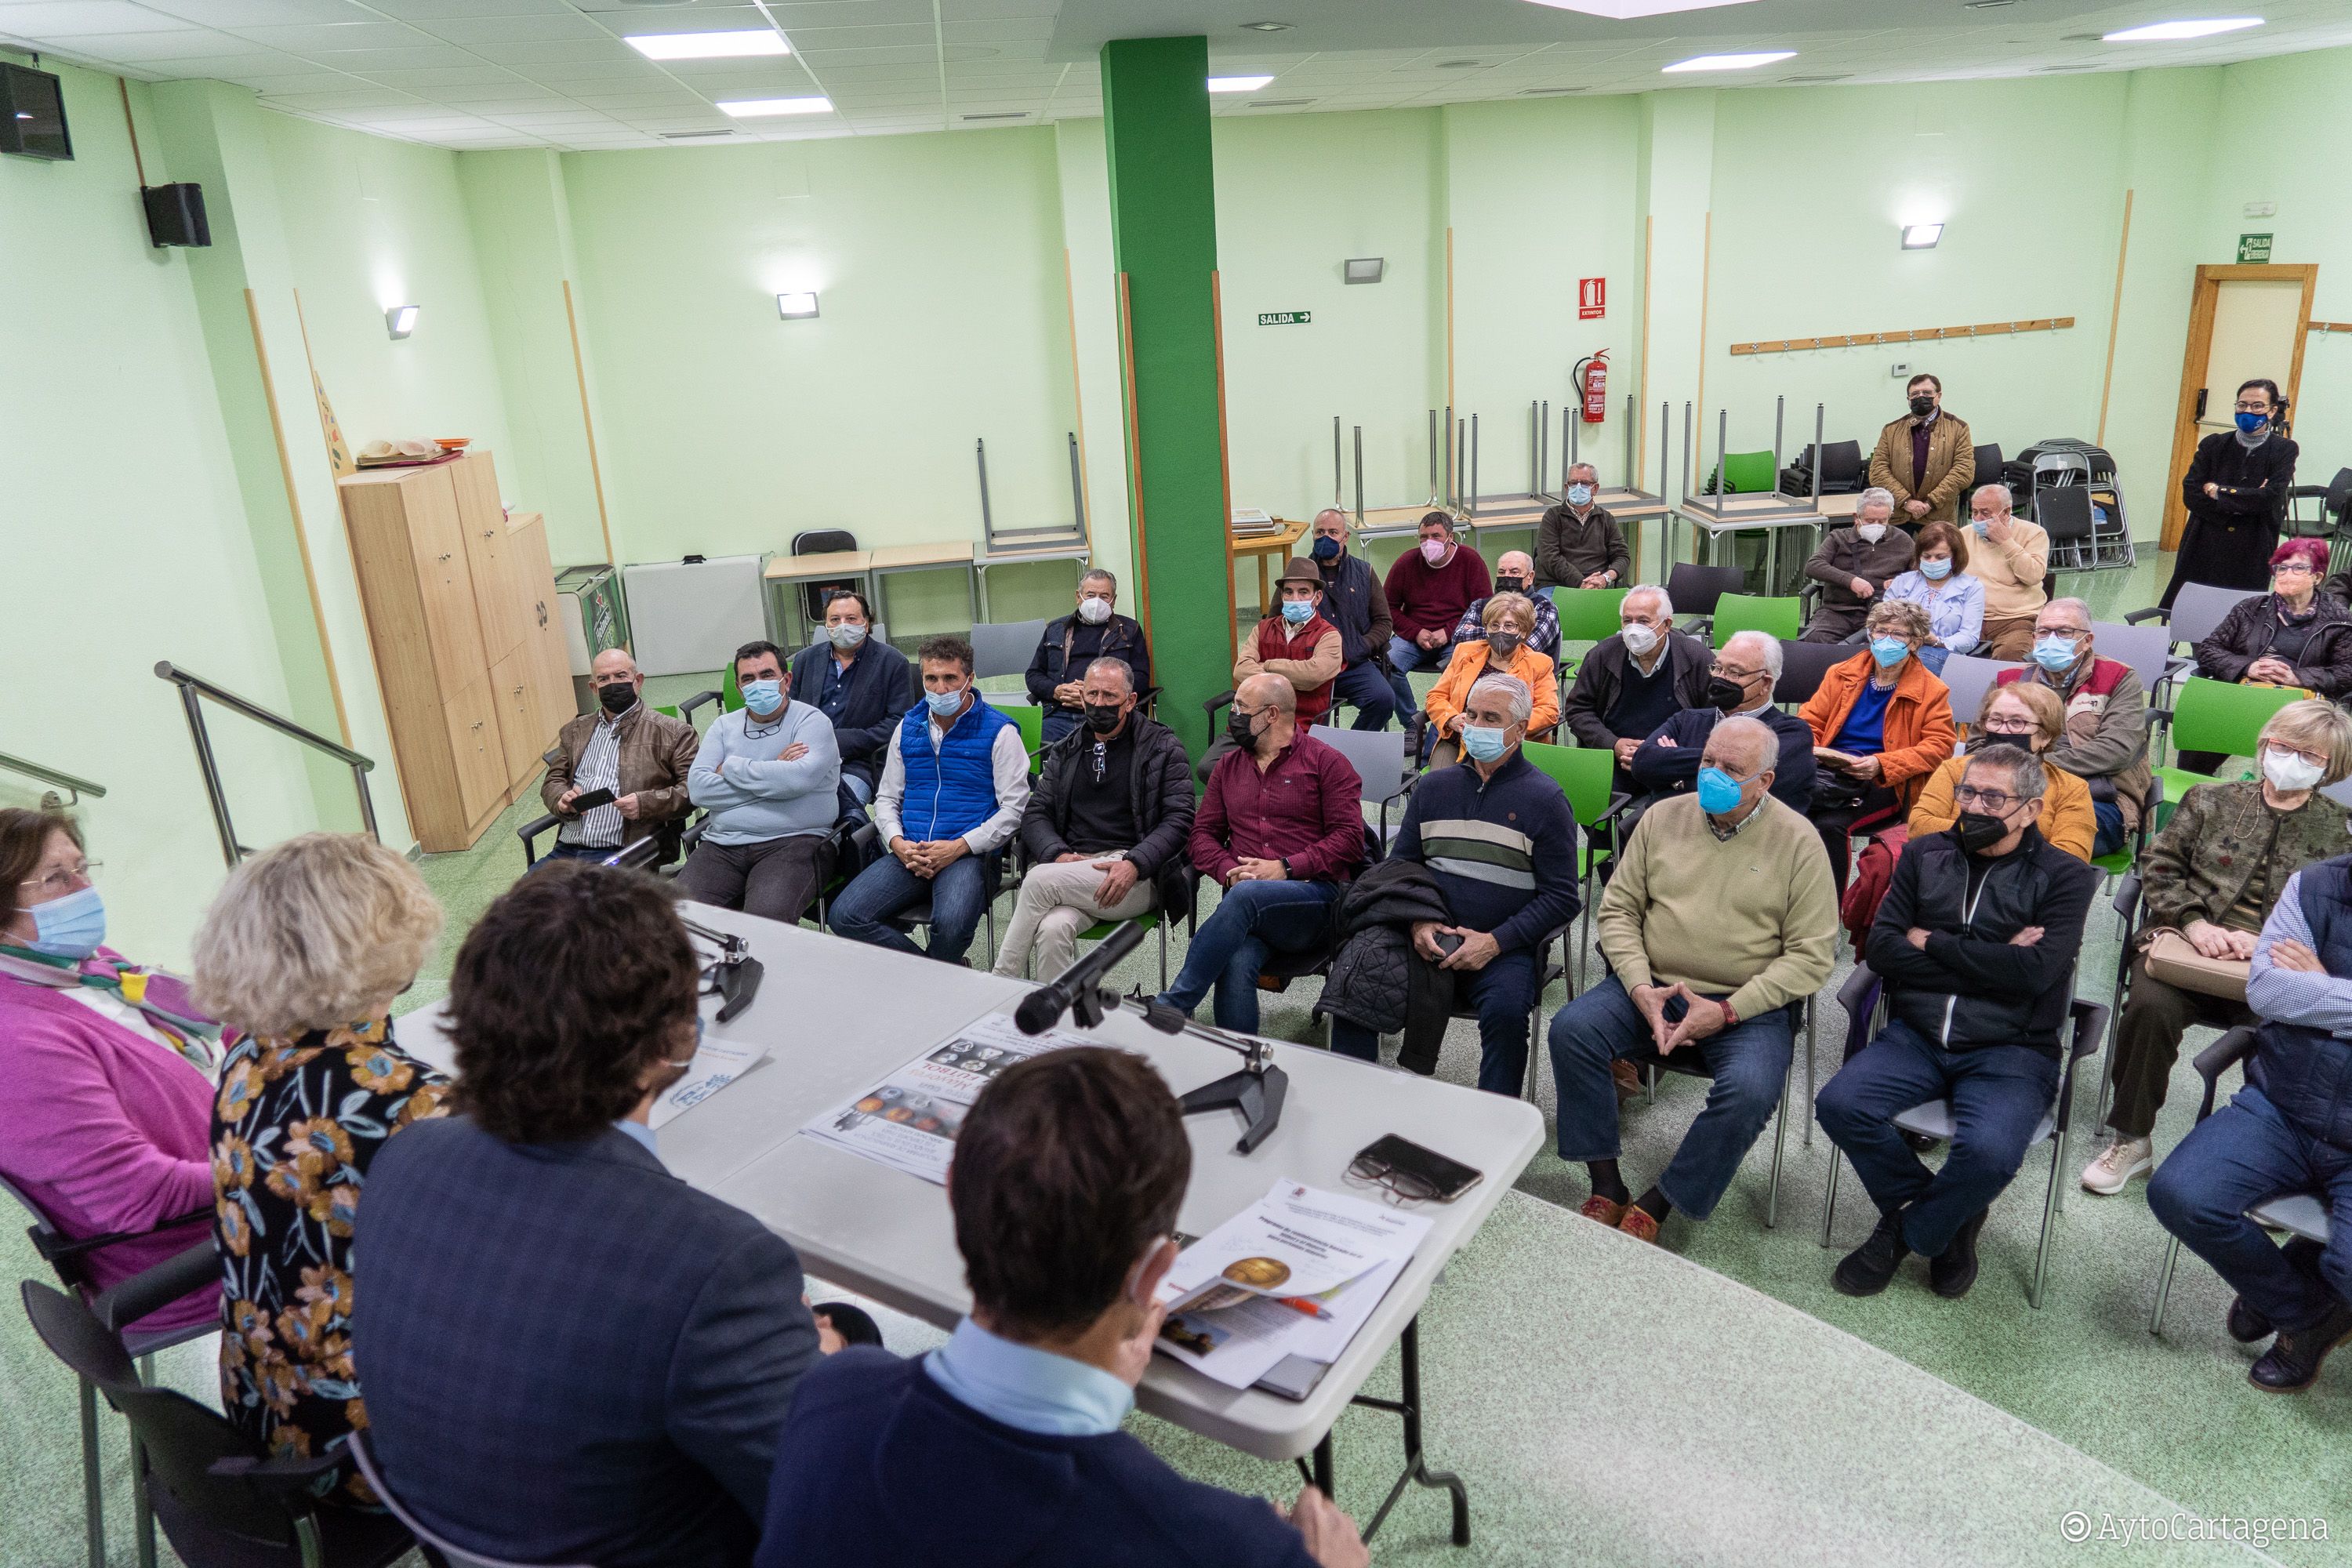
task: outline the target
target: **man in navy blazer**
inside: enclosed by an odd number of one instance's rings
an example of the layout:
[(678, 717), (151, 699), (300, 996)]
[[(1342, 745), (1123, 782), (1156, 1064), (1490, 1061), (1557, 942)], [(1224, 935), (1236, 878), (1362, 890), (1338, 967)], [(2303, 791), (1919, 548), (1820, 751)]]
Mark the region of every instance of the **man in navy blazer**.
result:
[(493, 904), (462, 946), (452, 978), (448, 1016), (465, 1113), (406, 1128), (401, 1157), (371, 1165), (366, 1220), (354, 1243), (353, 1357), (366, 1402), (368, 1442), (394, 1496), (431, 1530), (466, 1550), (509, 1561), (593, 1563), (598, 1568), (734, 1568), (750, 1561), (782, 1415), (819, 1343), (794, 1250), (750, 1215), (686, 1184), (664, 1169), (646, 1120), (654, 1100), (683, 1073), (695, 1050), (699, 964), (667, 893), (644, 875), (572, 861), (526, 879)]
[(845, 1350), (810, 1373), (793, 1405), (779, 1448), (757, 1568), (1364, 1568), (1370, 1558), (1351, 1521), (1312, 1486), (1289, 1510), (1182, 1478), (1120, 1428), (1165, 1313), (1154, 1300), (1178, 1250), (1171, 1237), (1189, 1178), (1192, 1148), (1174, 1095), (1139, 1056), (1078, 1046), (1015, 1064), (984, 1089), (960, 1128), (948, 1191), (974, 1305), (947, 1344), (918, 1363), (867, 1347)]
[(833, 722), (841, 755), (845, 814), (852, 800), (860, 806), (871, 801), (887, 757), (889, 740), (916, 700), (919, 683), (913, 665), (892, 646), (872, 636), (871, 613), (862, 592), (841, 589), (825, 600), (824, 638), (793, 655), (789, 671), (794, 700), (814, 705)]

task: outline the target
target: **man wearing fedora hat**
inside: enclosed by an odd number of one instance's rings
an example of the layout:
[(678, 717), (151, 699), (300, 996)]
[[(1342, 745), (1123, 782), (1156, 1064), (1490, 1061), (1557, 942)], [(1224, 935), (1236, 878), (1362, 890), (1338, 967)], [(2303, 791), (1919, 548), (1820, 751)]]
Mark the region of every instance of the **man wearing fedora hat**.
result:
[[(1296, 723), (1301, 730), (1324, 720), (1331, 704), (1335, 681), (1345, 665), (1341, 631), (1320, 615), (1324, 580), (1314, 561), (1304, 557), (1291, 557), (1275, 582), (1279, 613), (1262, 617), (1236, 657), (1233, 674), (1236, 688), (1255, 675), (1276, 675), (1288, 682), (1296, 695)], [(1202, 780), (1234, 744), (1227, 735), (1218, 734), (1197, 767)]]

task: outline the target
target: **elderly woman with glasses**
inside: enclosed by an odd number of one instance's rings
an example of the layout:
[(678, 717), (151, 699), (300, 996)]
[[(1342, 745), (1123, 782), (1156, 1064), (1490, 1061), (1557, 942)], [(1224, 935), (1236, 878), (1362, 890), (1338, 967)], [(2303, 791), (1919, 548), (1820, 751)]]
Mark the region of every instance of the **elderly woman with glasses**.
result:
[[(362, 836), (310, 833), (278, 845), (239, 866), (207, 911), (195, 951), (194, 988), (207, 1007), (246, 1036), (226, 1053), (210, 1126), (215, 1239), (223, 1274), (220, 1367), (223, 1409), (247, 1436), (275, 1455), (325, 1454), (364, 1422), (351, 1349), (352, 1237), (369, 1165), (388, 1140), (408, 1126), (444, 1113), (448, 1079), (404, 1053), (394, 1041), (388, 1012), (435, 948), (443, 913), (405, 858)], [(337, 1500), (374, 1502), (363, 1479), (348, 1474)]]
[[(2330, 553), (2326, 541), (2302, 537), (2282, 543), (2270, 556), (2270, 591), (2242, 600), (2194, 649), (2200, 674), (2213, 679), (2305, 688), (2334, 701), (2352, 693), (2352, 608), (2318, 590)], [(2222, 760), (2218, 753), (2184, 752), (2179, 765), (2199, 772), (2212, 772)]]
[(1908, 601), (1881, 600), (1866, 617), (1867, 647), (1853, 658), (1831, 668), (1797, 715), (1811, 728), (1820, 771), (1811, 814), (1828, 854), (1836, 890), (1843, 899), (1848, 879), (1850, 834), (1900, 817), (1918, 797), (1926, 775), (1953, 754), (1957, 736), (1947, 686), (1916, 657), (1931, 633), (1927, 613)]
[[(194, 1004), (181, 981), (142, 966), (105, 945), (106, 913), (79, 827), (67, 816), (14, 808), (0, 811), (0, 1174), (69, 1240), (89, 1244), (79, 1261), (90, 1288), (101, 1290), (205, 1242), (214, 1188), (206, 1132), (217, 1026)], [(141, 1320), (144, 1333), (192, 1328), (216, 1315), (217, 1288), (208, 1285)]]
[[(2082, 779), (2047, 762), (2046, 753), (2064, 737), (2065, 709), (2055, 692), (2043, 687), (2014, 683), (1989, 689), (1970, 733), (1974, 745), (2008, 744), (2021, 747), (2045, 763), (2044, 807), (2037, 826), (2053, 847), (2088, 862), (2096, 836), (2096, 819), (2090, 788)], [(1908, 817), (1909, 835), (1914, 838), (1954, 827), (1962, 808), (1955, 796), (1966, 763), (1965, 755), (1950, 758), (1928, 776)], [(1992, 814), (2000, 816), (2006, 805), (1995, 805)]]

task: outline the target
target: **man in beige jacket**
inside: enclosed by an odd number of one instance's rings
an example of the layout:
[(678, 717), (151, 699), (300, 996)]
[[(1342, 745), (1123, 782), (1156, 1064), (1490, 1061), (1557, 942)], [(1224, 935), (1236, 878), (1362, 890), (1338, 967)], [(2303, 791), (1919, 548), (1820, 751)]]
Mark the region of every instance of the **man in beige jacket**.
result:
[(1911, 531), (1928, 521), (1958, 521), (1958, 500), (1976, 477), (1973, 438), (1967, 423), (1940, 409), (1940, 379), (1923, 373), (1906, 384), (1910, 412), (1884, 426), (1869, 462), (1869, 484), (1888, 489), (1896, 499), (1896, 522)]
[(2036, 618), (2049, 600), (2043, 587), (2049, 552), (2048, 532), (2038, 524), (2011, 516), (2011, 496), (2005, 483), (1990, 483), (1978, 488), (1969, 500), (1970, 526), (1975, 531), (1965, 572), (1983, 583), (1985, 603), (1979, 657), (2011, 661), (2027, 658), (2033, 647)]

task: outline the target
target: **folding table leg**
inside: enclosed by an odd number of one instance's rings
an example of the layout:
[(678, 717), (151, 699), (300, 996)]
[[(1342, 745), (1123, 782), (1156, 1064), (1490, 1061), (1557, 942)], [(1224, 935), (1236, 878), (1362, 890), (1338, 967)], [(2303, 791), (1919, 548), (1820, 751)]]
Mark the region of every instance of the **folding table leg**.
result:
[[(1359, 1394), (1349, 1403), (1401, 1415), (1407, 1467), (1360, 1531), (1368, 1546), (1409, 1484), (1446, 1490), (1450, 1493), (1452, 1509), (1451, 1542), (1457, 1547), (1467, 1546), (1471, 1540), (1466, 1488), (1457, 1475), (1428, 1468), (1423, 1450), (1421, 1422), (1421, 1393), (1416, 1317), (1406, 1324), (1400, 1341), (1402, 1398), (1393, 1401)], [(1328, 1496), (1334, 1496), (1333, 1438), (1328, 1432), (1313, 1452), (1312, 1481)]]
[(2170, 1289), (2181, 1244), (2178, 1235), (2169, 1238), (2159, 1279), (2148, 1331), (2153, 1335), (2160, 1335)]

